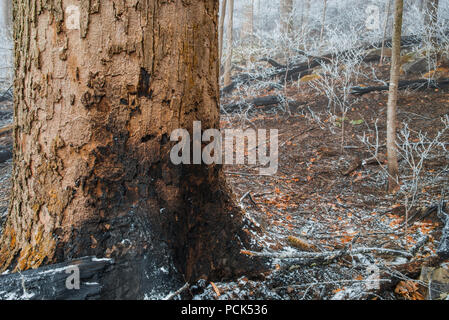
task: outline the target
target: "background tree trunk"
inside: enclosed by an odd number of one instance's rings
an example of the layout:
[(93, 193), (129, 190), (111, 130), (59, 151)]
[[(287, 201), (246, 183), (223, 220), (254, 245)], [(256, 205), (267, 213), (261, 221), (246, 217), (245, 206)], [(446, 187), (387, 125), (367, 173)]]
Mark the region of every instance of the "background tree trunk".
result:
[(292, 15), (293, 9), (293, 0), (281, 0), (280, 5), (280, 17), (281, 33), (285, 36), (290, 37), (292, 33), (293, 29), (293, 19)]
[(111, 257), (117, 261), (118, 269), (110, 273), (102, 298), (143, 298), (144, 293), (165, 294), (182, 284), (203, 277), (213, 279), (241, 274), (250, 265), (239, 253), (241, 242), (247, 243), (248, 238), (242, 230), (242, 215), (235, 205), (220, 166), (192, 165), (173, 165), (168, 157), (171, 149), (170, 134), (176, 128), (184, 128), (192, 132), (193, 121), (201, 120), (203, 129), (219, 127), (218, 46), (217, 28), (218, 2), (214, 0), (162, 2), (153, 0), (134, 2), (112, 1), (81, 1), (81, 7), (68, 7), (61, 1), (48, 2), (15, 0), (15, 109), (13, 188), (9, 213), (0, 242), (0, 272), (6, 269), (23, 270), (84, 256)]
[(323, 4), (322, 21), (322, 25), (320, 33), (320, 46), (323, 40), (324, 32), (325, 28), (326, 16), (327, 4), (327, 0), (323, 0)]
[(249, 0), (247, 4), (246, 4), (244, 8), (245, 12), (245, 22), (244, 20), (243, 26), (241, 30), (241, 39), (245, 39), (248, 38), (251, 42), (254, 30), (254, 0)]
[(224, 26), (224, 22), (226, 15), (227, 0), (222, 0), (219, 16), (219, 64), (221, 68), (222, 53), (223, 49), (223, 42)]
[(308, 26), (308, 22), (310, 11), (310, 0), (305, 0), (305, 7), (304, 11), (303, 16), (304, 17), (301, 25), (301, 35), (304, 39), (305, 33), (305, 31)]
[(430, 36), (430, 38), (431, 42), (434, 47), (437, 45), (436, 31), (436, 25), (438, 21), (439, 0), (427, 0), (426, 5), (425, 24), (428, 30), (427, 30)]
[(393, 0), (388, 0), (387, 7), (385, 13), (385, 18), (383, 32), (382, 44), (380, 61), (380, 65), (382, 65), (383, 64), (385, 48), (385, 42), (388, 26), (391, 8), (391, 1)]
[(400, 73), (400, 64), (401, 42), (403, 8), (403, 0), (395, 0), (395, 11), (394, 28), (392, 44), (393, 44), (390, 77), (390, 83), (387, 108), (387, 151), (388, 155), (389, 191), (394, 192), (399, 188), (398, 177), (398, 162), (396, 140), (396, 124), (397, 102), (398, 85)]
[(2, 15), (0, 19), (0, 28), (1, 32), (0, 36), (4, 36), (11, 37), (12, 35), (12, 0), (2, 0), (0, 4), (0, 11)]
[(228, 0), (228, 20), (226, 33), (227, 35), (227, 41), (226, 39), (227, 47), (227, 51), (225, 63), (224, 74), (224, 85), (225, 87), (231, 84), (231, 74), (232, 64), (233, 42), (233, 18), (234, 4), (234, 0)]

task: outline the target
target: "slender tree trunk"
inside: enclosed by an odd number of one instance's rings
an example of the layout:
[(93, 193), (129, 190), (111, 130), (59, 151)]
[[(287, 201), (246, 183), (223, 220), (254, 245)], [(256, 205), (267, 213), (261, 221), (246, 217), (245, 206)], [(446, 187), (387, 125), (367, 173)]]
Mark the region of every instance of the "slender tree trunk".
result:
[(308, 26), (308, 22), (310, 11), (310, 0), (305, 0), (305, 8), (302, 10), (304, 10), (302, 14), (303, 17), (301, 25), (301, 35), (302, 39), (304, 39), (306, 30)]
[(224, 86), (226, 86), (230, 85), (231, 81), (232, 58), (233, 50), (233, 18), (234, 4), (234, 0), (228, 0), (228, 20), (226, 34), (227, 32), (227, 51), (225, 63), (224, 74)]
[(193, 120), (201, 120), (203, 129), (219, 127), (218, 44), (217, 30), (218, 0), (173, 1), (81, 1), (81, 6), (68, 6), (67, 2), (58, 1), (48, 2), (15, 0), (15, 111), (13, 187), (9, 213), (0, 242), (0, 272), (7, 269), (18, 271), (89, 255), (115, 258), (116, 268), (110, 272), (102, 298), (143, 298), (144, 293), (165, 294), (187, 281), (194, 281), (200, 277), (219, 279), (240, 274), (251, 265), (240, 253), (240, 245), (248, 243), (248, 238), (242, 230), (242, 217), (225, 182), (221, 167), (217, 165), (174, 165), (170, 159), (170, 150), (175, 143), (169, 141), (172, 130), (183, 127), (192, 133)]
[(245, 11), (245, 19), (241, 32), (241, 39), (245, 39), (248, 38), (251, 40), (253, 35), (254, 23), (254, 0), (249, 0), (244, 9)]
[(224, 22), (226, 15), (227, 0), (222, 0), (219, 17), (219, 63), (221, 67), (222, 54), (223, 48), (223, 42), (224, 26)]
[(281, 0), (280, 5), (280, 17), (281, 33), (286, 36), (289, 37), (291, 36), (293, 29), (293, 21), (292, 17), (293, 5), (293, 0)]
[(323, 6), (322, 21), (322, 25), (320, 33), (320, 46), (322, 43), (324, 34), (326, 18), (327, 2), (327, 0), (323, 0), (324, 2)]
[(401, 35), (402, 31), (403, 0), (395, 0), (395, 15), (394, 24), (393, 41), (392, 58), (390, 76), (390, 83), (387, 108), (387, 143), (388, 163), (389, 183), (388, 187), (390, 192), (394, 192), (398, 190), (399, 186), (398, 177), (398, 161), (396, 141), (396, 124), (397, 102), (398, 85), (400, 72)]
[(385, 42), (387, 31), (389, 20), (391, 8), (391, 1), (393, 0), (388, 0), (387, 8), (386, 8), (384, 25), (383, 32), (382, 44), (380, 61), (380, 65), (382, 65), (384, 60), (385, 44)]
[(8, 37), (12, 36), (12, 0), (2, 0), (0, 4), (0, 9), (2, 13), (1, 21), (2, 23), (0, 27), (2, 30), (2, 35), (4, 35)]
[(435, 46), (437, 45), (436, 31), (436, 27), (438, 20), (438, 18), (439, 0), (427, 0), (426, 5), (425, 24), (427, 28), (428, 32), (430, 36), (431, 43)]

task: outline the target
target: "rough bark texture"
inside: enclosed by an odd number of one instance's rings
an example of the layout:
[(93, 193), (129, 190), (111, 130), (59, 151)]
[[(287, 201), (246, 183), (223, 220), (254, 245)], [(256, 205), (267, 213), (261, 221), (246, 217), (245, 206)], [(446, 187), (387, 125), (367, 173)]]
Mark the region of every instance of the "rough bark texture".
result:
[(227, 86), (231, 84), (231, 72), (232, 64), (233, 42), (233, 18), (234, 4), (234, 0), (229, 0), (227, 1), (228, 5), (228, 10), (227, 8), (228, 16), (228, 20), (226, 33), (227, 35), (226, 43), (227, 45), (227, 50), (224, 71), (224, 86)]
[(396, 123), (397, 99), (398, 87), (400, 72), (401, 35), (402, 29), (403, 0), (395, 0), (395, 12), (392, 55), (389, 90), (387, 109), (387, 144), (388, 162), (389, 184), (389, 191), (392, 192), (396, 191), (399, 187), (398, 182), (398, 162), (396, 142)]
[[(111, 272), (102, 298), (142, 298), (144, 293), (157, 298), (188, 280), (192, 281), (200, 277), (217, 278), (234, 276), (249, 268), (238, 249), (249, 242), (242, 229), (242, 218), (225, 183), (221, 166), (189, 165), (174, 166), (169, 159), (171, 131), (178, 128), (192, 129), (193, 121), (201, 120), (203, 130), (219, 126), (218, 49), (217, 25), (218, 13), (218, 0), (179, 0), (173, 1), (151, 0), (79, 1), (45, 0), (23, 1), (15, 0), (15, 120), (14, 139), (15, 143), (12, 200), (0, 243), (0, 269), (24, 270), (84, 256), (111, 257), (117, 262), (116, 272)], [(79, 29), (66, 28), (73, 12), (68, 10), (69, 5), (79, 6), (80, 16)]]

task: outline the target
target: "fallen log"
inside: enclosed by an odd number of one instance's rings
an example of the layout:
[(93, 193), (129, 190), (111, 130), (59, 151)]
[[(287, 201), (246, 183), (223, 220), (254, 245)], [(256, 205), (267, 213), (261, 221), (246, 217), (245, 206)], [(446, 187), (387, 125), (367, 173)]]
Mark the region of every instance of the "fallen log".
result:
[(4, 149), (0, 147), (0, 164), (12, 158), (12, 152), (11, 148), (6, 148)]
[[(445, 79), (433, 80), (426, 79), (410, 80), (401, 80), (398, 85), (398, 89), (412, 89), (416, 90), (437, 89), (441, 89), (449, 86), (449, 78), (443, 78)], [(361, 95), (372, 92), (386, 91), (389, 90), (389, 84), (383, 86), (370, 86), (366, 87), (362, 86), (356, 86), (351, 88), (350, 93), (356, 95)]]
[(298, 101), (289, 100), (282, 96), (276, 95), (272, 95), (270, 96), (264, 96), (237, 102), (224, 105), (222, 107), (225, 112), (231, 112), (240, 111), (241, 106), (254, 106), (258, 107), (271, 106), (279, 104), (285, 102), (287, 102), (289, 106), (293, 107), (297, 107), (301, 105)]
[[(98, 259), (94, 257), (84, 257), (76, 260), (45, 266), (37, 269), (33, 269), (15, 273), (0, 275), (0, 300), (82, 300), (99, 298), (102, 287), (102, 278), (109, 266), (114, 264), (113, 259)], [(77, 286), (77, 272), (79, 272), (79, 286)], [(73, 282), (71, 276), (73, 275)]]
[(227, 112), (232, 112), (238, 109), (242, 106), (246, 105), (261, 106), (267, 106), (274, 105), (280, 103), (285, 100), (285, 98), (281, 96), (275, 95), (271, 96), (268, 96), (258, 97), (251, 99), (247, 100), (229, 104), (223, 106), (223, 109)]

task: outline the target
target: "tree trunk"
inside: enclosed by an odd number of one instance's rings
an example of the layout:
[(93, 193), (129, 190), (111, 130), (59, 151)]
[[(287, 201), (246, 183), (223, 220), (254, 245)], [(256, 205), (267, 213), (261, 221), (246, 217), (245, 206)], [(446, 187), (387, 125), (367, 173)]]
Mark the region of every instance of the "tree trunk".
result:
[(219, 65), (221, 66), (222, 55), (223, 47), (223, 41), (224, 25), (224, 21), (226, 16), (226, 12), (227, 0), (222, 0), (219, 17)]
[(12, 33), (12, 10), (11, 1), (13, 0), (2, 0), (0, 4), (0, 11), (2, 15), (0, 19), (0, 30), (2, 31), (0, 35), (1, 36), (11, 37)]
[(392, 58), (390, 76), (390, 80), (387, 110), (387, 143), (388, 163), (389, 183), (388, 187), (390, 192), (394, 192), (398, 190), (399, 186), (398, 175), (398, 162), (396, 140), (396, 124), (397, 102), (398, 85), (400, 72), (401, 35), (402, 30), (403, 0), (395, 0), (395, 17), (394, 24)]
[(217, 28), (218, 0), (173, 1), (81, 1), (80, 7), (57, 1), (48, 2), (15, 0), (15, 110), (13, 188), (9, 213), (0, 242), (0, 273), (6, 269), (18, 271), (85, 256), (110, 257), (117, 261), (118, 269), (111, 273), (102, 298), (141, 298), (150, 291), (153, 298), (167, 293), (187, 281), (194, 281), (200, 277), (212, 279), (235, 276), (254, 266), (240, 252), (240, 246), (248, 244), (248, 237), (243, 230), (243, 219), (225, 182), (221, 165), (174, 165), (170, 160), (170, 134), (174, 129), (185, 128), (192, 134), (193, 121), (201, 121), (203, 129), (219, 127), (218, 46)]
[(233, 42), (233, 18), (234, 4), (234, 0), (228, 0), (228, 20), (226, 34), (227, 32), (227, 51), (225, 63), (224, 74), (224, 86), (227, 86), (231, 84), (231, 72), (232, 64)]
[(425, 20), (425, 24), (428, 32), (430, 36), (431, 43), (435, 46), (437, 44), (436, 33), (436, 25), (438, 21), (439, 0), (427, 0), (426, 7)]
[(322, 45), (323, 38), (324, 34), (326, 18), (327, 2), (327, 0), (323, 0), (324, 2), (323, 6), (322, 21), (322, 25), (320, 33), (320, 45)]
[(289, 37), (292, 35), (293, 27), (293, 19), (292, 15), (293, 7), (293, 0), (281, 0), (280, 7), (281, 32), (284, 36)]
[(391, 0), (388, 0), (387, 6), (385, 14), (384, 28), (383, 31), (382, 46), (381, 50), (380, 65), (384, 64), (383, 63), (384, 57), (385, 43), (388, 26), (389, 19), (390, 15), (391, 5)]
[(308, 25), (309, 16), (310, 12), (310, 0), (305, 0), (305, 8), (303, 14), (303, 18), (301, 26), (301, 37), (304, 38), (306, 29)]
[(247, 37), (250, 41), (252, 40), (254, 25), (254, 0), (249, 0), (247, 4), (246, 4), (244, 8), (245, 12), (245, 20), (242, 27), (241, 32), (241, 39), (247, 39)]

